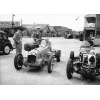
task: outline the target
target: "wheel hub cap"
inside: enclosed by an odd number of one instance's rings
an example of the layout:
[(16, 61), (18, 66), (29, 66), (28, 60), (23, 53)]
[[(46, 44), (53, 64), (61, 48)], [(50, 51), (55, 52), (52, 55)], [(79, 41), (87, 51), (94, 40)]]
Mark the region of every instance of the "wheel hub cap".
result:
[(9, 46), (6, 46), (5, 49), (5, 53), (9, 53), (10, 49)]

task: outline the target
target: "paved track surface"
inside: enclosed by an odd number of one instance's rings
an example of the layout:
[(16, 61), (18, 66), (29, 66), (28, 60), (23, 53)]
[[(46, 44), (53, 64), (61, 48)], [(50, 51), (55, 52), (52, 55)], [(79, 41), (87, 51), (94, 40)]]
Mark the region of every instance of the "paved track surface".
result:
[[(67, 62), (69, 58), (70, 51), (75, 51), (75, 55), (77, 56), (78, 55), (80, 46), (82, 42), (78, 40), (74, 39), (65, 39), (62, 37), (58, 38), (54, 37), (55, 38), (49, 38), (52, 44), (52, 48), (55, 49), (60, 49), (62, 53), (61, 54), (61, 62), (57, 63), (56, 61), (53, 70), (53, 71), (50, 75), (47, 71), (47, 66), (45, 66), (40, 70), (34, 70), (27, 67), (22, 66), (24, 67), (19, 71), (17, 71), (14, 67), (14, 62), (15, 50), (14, 50), (8, 55), (0, 55), (0, 84), (5, 85), (96, 85), (100, 84), (100, 76), (94, 77), (93, 80), (89, 80), (87, 79), (83, 80), (81, 79), (79, 74), (74, 74), (72, 79), (70, 80), (67, 79), (66, 72), (66, 68)], [(32, 40), (32, 38), (23, 38), (23, 44), (27, 42), (31, 42)], [(98, 52), (100, 51), (100, 47), (96, 47), (95, 51)], [(26, 56), (27, 56), (27, 52), (23, 50), (23, 55)], [(10, 38), (10, 39), (13, 44), (12, 38)]]

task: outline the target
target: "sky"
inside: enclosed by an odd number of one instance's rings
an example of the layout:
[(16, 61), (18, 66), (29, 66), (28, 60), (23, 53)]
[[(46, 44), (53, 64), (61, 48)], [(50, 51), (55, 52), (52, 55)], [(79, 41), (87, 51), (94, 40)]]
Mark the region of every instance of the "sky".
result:
[[(84, 16), (87, 14), (15, 14), (14, 19), (14, 21), (21, 21), (22, 18), (22, 24), (35, 24), (33, 23), (38, 24), (49, 24), (51, 26), (62, 26), (67, 27), (74, 30), (78, 31), (82, 31), (84, 27)], [(0, 21), (12, 21), (12, 14), (0, 14)]]

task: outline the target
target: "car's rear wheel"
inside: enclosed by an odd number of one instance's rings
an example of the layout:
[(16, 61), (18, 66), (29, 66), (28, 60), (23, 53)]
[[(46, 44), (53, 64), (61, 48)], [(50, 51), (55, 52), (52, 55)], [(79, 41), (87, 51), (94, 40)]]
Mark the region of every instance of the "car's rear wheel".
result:
[(69, 59), (67, 64), (66, 73), (68, 79), (71, 79), (73, 75), (73, 63), (72, 59)]
[(60, 62), (60, 57), (57, 57), (57, 62)]
[(22, 68), (23, 62), (23, 55), (22, 54), (19, 54), (15, 55), (14, 61), (14, 65), (17, 70), (20, 70)]
[(54, 59), (53, 56), (50, 56), (50, 58), (48, 62), (48, 73), (51, 73), (53, 70), (54, 63)]
[(4, 48), (4, 54), (8, 55), (10, 52), (10, 46), (9, 45), (5, 45)]
[(73, 61), (74, 57), (74, 51), (71, 51), (70, 54), (70, 59), (72, 59)]
[(60, 62), (61, 50), (59, 50), (56, 52), (56, 56), (57, 62)]

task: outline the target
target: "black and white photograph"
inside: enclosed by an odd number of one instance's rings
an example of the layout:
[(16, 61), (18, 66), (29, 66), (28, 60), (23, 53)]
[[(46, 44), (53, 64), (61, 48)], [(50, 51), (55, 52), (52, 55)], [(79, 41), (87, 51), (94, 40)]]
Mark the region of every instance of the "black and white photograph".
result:
[(7, 100), (20, 100), (18, 99), (25, 100), (39, 100), (41, 99), (46, 100), (50, 99), (51, 100), (69, 100), (73, 99), (80, 100), (90, 99), (96, 100), (99, 95), (100, 75), (100, 17), (99, 4), (97, 1), (75, 0), (27, 0), (19, 0), (15, 1), (9, 0), (10, 1), (4, 0), (0, 2), (0, 62), (0, 99)]
[(92, 85), (99, 84), (100, 79), (99, 74), (100, 76), (100, 14), (91, 14), (81, 15), (75, 14), (67, 15), (69, 14), (57, 15), (51, 14), (37, 15), (25, 15), (15, 14), (9, 15), (5, 14), (0, 16), (0, 55), (1, 76), (0, 83), (2, 85), (68, 85), (86, 85), (90, 84)]

